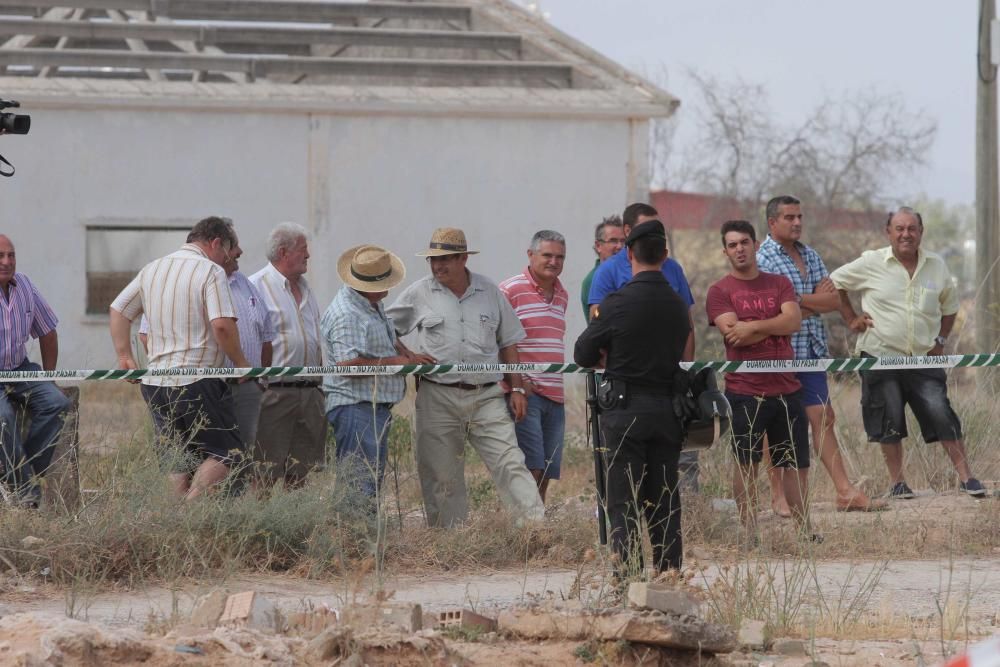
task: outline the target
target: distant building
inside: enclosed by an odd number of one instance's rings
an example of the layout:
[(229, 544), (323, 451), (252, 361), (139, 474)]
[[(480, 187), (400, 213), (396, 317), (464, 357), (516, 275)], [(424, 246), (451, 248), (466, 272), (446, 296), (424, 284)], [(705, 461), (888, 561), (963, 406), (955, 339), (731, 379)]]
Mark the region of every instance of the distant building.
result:
[[(766, 233), (766, 222), (763, 217), (766, 200), (756, 203), (716, 195), (665, 190), (654, 190), (649, 193), (649, 202), (662, 214), (672, 230), (717, 229), (722, 222), (732, 219), (745, 219), (753, 223), (761, 232)], [(843, 230), (860, 229), (877, 231), (880, 224), (885, 224), (886, 212), (843, 209), (811, 208), (806, 205), (810, 223)]]
[[(56, 7), (41, 0), (0, 2), (0, 97), (18, 99), (34, 120), (29, 136), (0, 138), (0, 151), (17, 166), (17, 176), (0, 184), (1, 231), (14, 237), (22, 266), (48, 298), (60, 317), (61, 366), (106, 367), (115, 362), (107, 331), (107, 306), (118, 289), (146, 262), (178, 246), (195, 220), (213, 213), (234, 218), (245, 252), (242, 265), (250, 273), (264, 264), (264, 236), (280, 220), (300, 221), (314, 234), (309, 278), (324, 305), (339, 287), (334, 261), (346, 247), (367, 242), (384, 245), (406, 259), (410, 281), (427, 273), (424, 262), (415, 257), (437, 226), (459, 226), (482, 253), (471, 266), (498, 281), (523, 267), (530, 235), (542, 227), (563, 231), (569, 243), (567, 282), (582, 278), (590, 268), (593, 224), (648, 193), (648, 119), (671, 115), (678, 101), (508, 0), (350, 3), (308, 0), (168, 0), (71, 0)], [(573, 310), (569, 337), (584, 324)]]

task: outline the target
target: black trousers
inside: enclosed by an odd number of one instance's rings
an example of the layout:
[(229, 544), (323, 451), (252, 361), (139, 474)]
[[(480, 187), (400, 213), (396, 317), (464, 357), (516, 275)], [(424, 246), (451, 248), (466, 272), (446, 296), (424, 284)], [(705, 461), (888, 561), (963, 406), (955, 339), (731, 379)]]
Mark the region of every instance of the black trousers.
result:
[(645, 517), (653, 550), (654, 567), (659, 571), (669, 568), (680, 569), (682, 562), (681, 503), (678, 485), (678, 461), (681, 445), (681, 432), (668, 397), (639, 394), (630, 396), (627, 407), (604, 411), (601, 416), (601, 429), (606, 451), (607, 477), (607, 513), (611, 531), (610, 540), (613, 551), (619, 558), (619, 574), (639, 574), (643, 569), (641, 517)]

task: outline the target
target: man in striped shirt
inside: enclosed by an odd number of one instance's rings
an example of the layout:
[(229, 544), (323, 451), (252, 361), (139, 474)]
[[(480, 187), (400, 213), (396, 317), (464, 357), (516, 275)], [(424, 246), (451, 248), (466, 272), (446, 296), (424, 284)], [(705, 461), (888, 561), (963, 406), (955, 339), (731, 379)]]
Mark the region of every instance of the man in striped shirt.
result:
[[(309, 256), (307, 230), (299, 224), (287, 222), (276, 226), (267, 240), (267, 265), (249, 278), (262, 296), (274, 324), (273, 363), (278, 366), (317, 366), (323, 364), (321, 343), (320, 314), (316, 300), (305, 278)], [(308, 472), (324, 463), (327, 426), (324, 407), (324, 399), (318, 378), (284, 379), (271, 380), (263, 397), (255, 458), (264, 465), (261, 471), (265, 483), (272, 484), (281, 481), (290, 486), (300, 485)]]
[[(25, 505), (37, 507), (42, 495), (36, 480), (45, 473), (51, 461), (56, 439), (62, 427), (64, 414), (69, 408), (69, 401), (52, 382), (6, 382), (0, 384), (0, 482), (10, 487)], [(16, 256), (13, 244), (7, 236), (0, 234), (0, 306), (3, 310), (0, 325), (0, 370), (27, 371), (54, 370), (57, 364), (58, 344), (56, 329), (58, 320), (48, 304), (26, 275), (16, 272)], [(22, 441), (15, 406), (24, 406), (32, 417), (27, 438)], [(29, 338), (38, 338), (42, 366), (28, 361), (26, 345)]]
[[(230, 254), (230, 259), (224, 266), (236, 314), (241, 347), (250, 365), (256, 367), (270, 367), (272, 359), (272, 344), (275, 334), (270, 315), (257, 289), (239, 269), (238, 260), (243, 250), (237, 245)], [(233, 395), (236, 420), (245, 452), (252, 452), (256, 442), (263, 388), (262, 380), (254, 380), (240, 383), (234, 379), (228, 379)], [(139, 336), (148, 353), (149, 322), (147, 316), (143, 315), (139, 331)], [(224, 367), (234, 367), (233, 360), (226, 358)]]
[[(239, 248), (238, 239), (230, 221), (213, 216), (196, 223), (186, 244), (177, 251), (145, 266), (110, 305), (110, 329), (120, 369), (137, 368), (130, 341), (131, 323), (145, 312), (149, 320), (149, 369), (220, 367), (228, 356), (237, 368), (250, 366), (240, 346), (234, 309), (223, 266)], [(148, 375), (141, 380), (142, 395), (150, 409), (157, 435), (157, 444), (170, 466), (175, 494), (191, 501), (222, 481), (242, 449), (230, 386), (218, 378), (161, 377)], [(185, 449), (185, 456), (178, 456), (177, 448)]]
[[(523, 272), (500, 283), (499, 287), (515, 311), (526, 333), (526, 337), (517, 343), (519, 361), (525, 363), (564, 363), (565, 320), (568, 296), (559, 279), (565, 260), (566, 247), (564, 235), (550, 230), (536, 232), (527, 253), (530, 264)], [(550, 479), (559, 479), (565, 427), (563, 376), (558, 373), (528, 373), (523, 375), (523, 386), (527, 395), (527, 410), (524, 418), (515, 423), (517, 441), (525, 456), (525, 464), (535, 479), (543, 504)]]

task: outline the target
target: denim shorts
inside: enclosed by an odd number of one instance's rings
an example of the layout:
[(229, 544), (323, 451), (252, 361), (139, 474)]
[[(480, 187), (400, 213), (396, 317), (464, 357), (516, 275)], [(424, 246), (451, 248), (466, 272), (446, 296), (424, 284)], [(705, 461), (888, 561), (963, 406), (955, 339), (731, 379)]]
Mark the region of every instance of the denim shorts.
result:
[(797, 372), (796, 376), (801, 385), (800, 393), (802, 403), (804, 407), (809, 407), (817, 405), (825, 405), (829, 403), (829, 392), (828, 381), (826, 372)]
[(543, 479), (559, 479), (565, 428), (565, 409), (563, 404), (553, 401), (538, 394), (528, 396), (526, 416), (519, 422), (515, 422), (515, 429), (518, 445), (525, 455), (525, 465), (530, 470), (543, 470)]
[(731, 420), (733, 451), (739, 465), (758, 463), (763, 459), (763, 436), (767, 436), (771, 462), (774, 467), (804, 469), (809, 467), (808, 421), (799, 392), (770, 397), (725, 393), (732, 410)]
[(962, 440), (961, 423), (947, 396), (947, 375), (943, 369), (860, 370), (861, 384), (861, 404), (864, 427), (869, 441), (884, 444), (897, 444), (908, 435), (904, 407), (909, 405), (916, 418), (925, 442), (931, 443), (943, 440)]

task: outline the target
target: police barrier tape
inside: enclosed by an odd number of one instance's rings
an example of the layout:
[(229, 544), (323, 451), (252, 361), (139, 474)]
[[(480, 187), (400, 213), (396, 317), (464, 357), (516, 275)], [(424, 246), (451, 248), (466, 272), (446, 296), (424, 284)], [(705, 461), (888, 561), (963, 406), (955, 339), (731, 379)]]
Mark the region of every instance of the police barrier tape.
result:
[[(576, 364), (519, 363), (515, 364), (486, 363), (436, 364), (276, 367), (236, 368), (188, 368), (108, 370), (0, 371), (0, 381), (30, 382), (41, 381), (134, 380), (145, 378), (266, 378), (397, 375), (432, 375), (446, 373), (468, 374), (479, 373), (520, 373), (539, 372), (568, 374), (585, 373), (591, 370)], [(788, 360), (712, 361), (681, 362), (679, 367), (697, 371), (707, 367), (722, 372), (766, 373), (781, 372), (843, 372), (860, 370), (980, 367), (1000, 366), (1000, 354), (972, 354), (939, 356)]]

